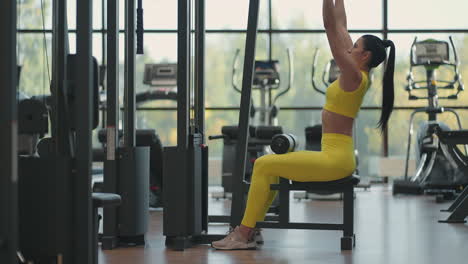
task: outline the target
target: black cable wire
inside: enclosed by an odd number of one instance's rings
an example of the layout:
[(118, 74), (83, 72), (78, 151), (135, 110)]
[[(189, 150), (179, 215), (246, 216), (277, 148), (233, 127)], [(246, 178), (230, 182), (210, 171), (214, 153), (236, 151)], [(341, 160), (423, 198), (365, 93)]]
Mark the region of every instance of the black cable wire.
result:
[[(45, 52), (47, 71), (48, 80), (48, 84), (50, 87), (51, 77), (50, 79), (49, 61), (47, 47), (47, 42), (45, 30), (45, 26), (44, 5), (43, 0), (41, 0), (41, 12), (42, 20), (43, 38), (43, 47)], [(44, 90), (44, 87), (43, 88)]]
[[(21, 2), (19, 2), (17, 6), (18, 6), (17, 17), (17, 29), (20, 28), (21, 28)], [(17, 30), (16, 33), (17, 39), (16, 54), (18, 59), (19, 59), (20, 49), (20, 41), (18, 41), (19, 37), (19, 30)]]
[[(17, 43), (16, 50), (17, 61), (19, 61), (20, 55), (20, 44), (19, 37), (20, 35), (18, 29), (16, 32)], [(20, 28), (21, 28), (21, 2), (18, 3), (17, 16), (17, 29)], [(20, 75), (19, 71), (17, 71), (17, 79), (18, 77), (17, 84), (17, 92), (16, 96), (17, 104), (19, 103), (19, 87), (20, 79), (19, 81)], [(17, 62), (18, 65), (22, 65), (21, 64)], [(17, 68), (18, 70), (18, 67)]]
[(138, 0), (137, 13), (137, 26), (136, 30), (137, 38), (137, 49), (136, 53), (139, 54), (144, 54), (144, 34), (143, 15), (143, 7), (142, 0)]

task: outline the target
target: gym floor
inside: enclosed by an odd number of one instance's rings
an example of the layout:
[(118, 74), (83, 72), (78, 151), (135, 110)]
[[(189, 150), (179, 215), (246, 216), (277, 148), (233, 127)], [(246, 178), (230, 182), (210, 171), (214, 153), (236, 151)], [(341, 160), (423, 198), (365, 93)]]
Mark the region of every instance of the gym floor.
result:
[[(263, 230), (265, 243), (259, 250), (239, 251), (217, 251), (206, 245), (201, 245), (179, 252), (165, 248), (162, 233), (162, 210), (150, 211), (151, 224), (146, 247), (127, 248), (100, 252), (100, 263), (112, 264), (199, 263), (282, 263), (325, 263), (329, 264), (338, 263), (380, 264), (385, 263), (397, 264), (466, 263), (468, 258), (468, 224), (444, 224), (436, 222), (447, 217), (439, 210), (448, 208), (450, 203), (437, 204), (434, 197), (426, 196), (403, 196), (393, 197), (390, 188), (385, 185), (375, 185), (369, 190), (356, 190), (355, 227), (357, 242), (354, 251), (340, 251), (340, 231), (277, 230)], [(341, 222), (341, 201), (293, 200), (291, 204), (291, 216), (294, 221), (304, 221)], [(210, 214), (229, 213), (229, 201), (210, 199)], [(210, 225), (210, 233), (221, 234), (227, 232), (227, 225)]]

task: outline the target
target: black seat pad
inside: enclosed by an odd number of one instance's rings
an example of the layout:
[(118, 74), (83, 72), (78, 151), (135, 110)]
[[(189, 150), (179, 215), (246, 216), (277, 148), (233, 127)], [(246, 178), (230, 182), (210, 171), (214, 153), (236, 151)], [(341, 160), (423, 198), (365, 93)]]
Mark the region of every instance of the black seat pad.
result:
[(299, 182), (293, 181), (291, 182), (291, 186), (292, 188), (296, 187), (301, 188), (314, 187), (314, 188), (318, 187), (322, 188), (331, 187), (335, 187), (349, 184), (356, 185), (360, 182), (360, 177), (357, 175), (352, 175), (338, 180), (325, 182)]
[(92, 195), (93, 207), (96, 208), (106, 207), (113, 206), (117, 206), (121, 204), (121, 196), (116, 194), (110, 193), (103, 193), (93, 192)]

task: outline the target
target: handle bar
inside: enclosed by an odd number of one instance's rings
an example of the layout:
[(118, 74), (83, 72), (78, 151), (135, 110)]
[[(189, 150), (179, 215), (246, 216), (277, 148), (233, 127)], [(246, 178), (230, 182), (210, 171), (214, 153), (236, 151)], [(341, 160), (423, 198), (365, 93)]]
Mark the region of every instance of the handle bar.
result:
[(289, 69), (288, 76), (288, 84), (285, 90), (282, 91), (278, 93), (275, 97), (273, 101), (273, 104), (274, 106), (277, 100), (277, 99), (287, 93), (291, 88), (293, 84), (294, 80), (294, 62), (292, 53), (291, 49), (288, 48), (287, 50), (288, 64), (288, 71)]
[(314, 89), (315, 90), (320, 93), (325, 95), (326, 93), (325, 91), (319, 88), (315, 81), (315, 71), (317, 64), (317, 60), (319, 52), (319, 50), (320, 49), (316, 48), (313, 59), (312, 69), (311, 73), (312, 85)]
[(215, 135), (213, 136), (208, 136), (208, 139), (211, 140), (223, 139), (226, 137), (223, 135)]

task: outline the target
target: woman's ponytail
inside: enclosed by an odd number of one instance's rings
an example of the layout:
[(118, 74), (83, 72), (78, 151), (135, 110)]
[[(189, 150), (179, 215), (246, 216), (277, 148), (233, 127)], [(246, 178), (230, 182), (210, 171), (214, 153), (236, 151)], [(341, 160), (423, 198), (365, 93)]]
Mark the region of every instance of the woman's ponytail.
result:
[(391, 114), (393, 110), (394, 102), (394, 78), (395, 56), (395, 47), (394, 43), (390, 40), (384, 40), (383, 43), (385, 48), (390, 47), (390, 51), (387, 62), (385, 68), (383, 79), (382, 109), (381, 116), (378, 125), (382, 132), (387, 128), (387, 124), (389, 120)]

